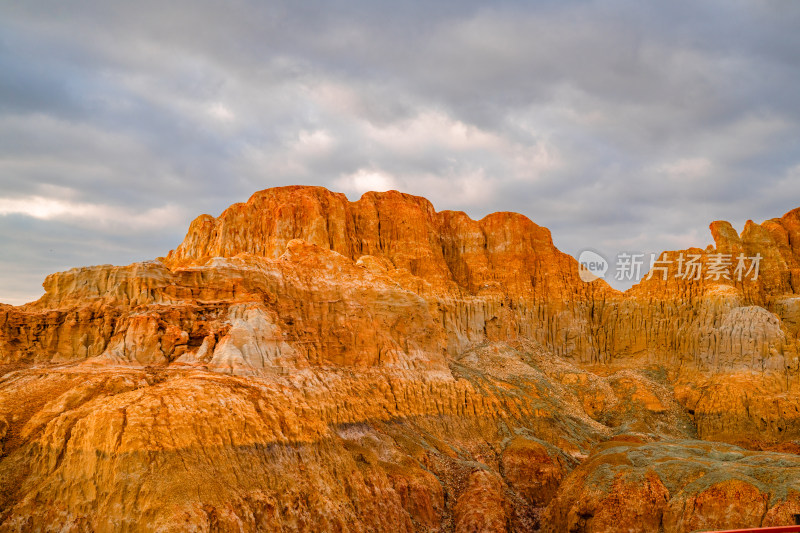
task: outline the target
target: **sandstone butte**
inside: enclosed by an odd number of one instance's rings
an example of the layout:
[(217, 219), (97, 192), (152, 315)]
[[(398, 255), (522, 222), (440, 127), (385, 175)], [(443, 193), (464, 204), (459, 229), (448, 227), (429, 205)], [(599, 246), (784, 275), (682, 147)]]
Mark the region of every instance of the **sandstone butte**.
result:
[(708, 529), (792, 524), (800, 508), (800, 208), (758, 225), (749, 221), (740, 235), (725, 221), (710, 224), (715, 245), (690, 251), (707, 263), (716, 252), (763, 256), (757, 281), (654, 276), (622, 294), (601, 281), (581, 282), (576, 260), (555, 248), (549, 231), (517, 213), (495, 213), (475, 222), (460, 212), (437, 212), (427, 200), (398, 192), (368, 193), (355, 202), (319, 187), (284, 187), (261, 191), (215, 218), (204, 214), (193, 221), (183, 242), (165, 257), (130, 265), (80, 268), (47, 276), (42, 299), (19, 307), (0, 305), (0, 531), (353, 531), (414, 531), (685, 532)]

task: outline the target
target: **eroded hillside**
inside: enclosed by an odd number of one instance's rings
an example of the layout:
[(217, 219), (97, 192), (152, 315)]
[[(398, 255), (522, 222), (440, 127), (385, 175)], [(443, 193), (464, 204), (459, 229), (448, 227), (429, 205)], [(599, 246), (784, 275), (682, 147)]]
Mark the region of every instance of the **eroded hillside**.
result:
[[(477, 222), (458, 212), (436, 212), (427, 200), (395, 192), (367, 193), (356, 203), (320, 187), (285, 187), (263, 191), (216, 217), (198, 216), (181, 245), (162, 259), (120, 267), (88, 267), (50, 275), (41, 300), (21, 307), (0, 306), (0, 531), (532, 531), (619, 531), (622, 523), (631, 531), (691, 531), (697, 528), (789, 523), (800, 508), (800, 445), (800, 390), (798, 352), (800, 312), (800, 208), (763, 224), (748, 223), (741, 235), (724, 222), (712, 223), (713, 247), (687, 251), (706, 264), (720, 253), (763, 257), (758, 279), (683, 279), (671, 268), (622, 294), (601, 281), (581, 282), (576, 261), (554, 247), (548, 231), (519, 214), (495, 213)], [(740, 515), (725, 510), (744, 495), (752, 501)]]

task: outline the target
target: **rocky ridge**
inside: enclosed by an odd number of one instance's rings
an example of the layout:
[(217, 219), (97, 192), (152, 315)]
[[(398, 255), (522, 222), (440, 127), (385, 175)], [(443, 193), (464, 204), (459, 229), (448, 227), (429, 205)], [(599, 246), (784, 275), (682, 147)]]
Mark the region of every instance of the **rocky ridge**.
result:
[[(679, 251), (708, 264), (718, 253), (763, 257), (758, 280), (676, 278), (675, 266), (621, 294), (600, 280), (583, 283), (575, 260), (555, 248), (548, 230), (515, 213), (496, 213), (476, 222), (460, 212), (436, 212), (427, 200), (396, 192), (366, 193), (358, 202), (318, 187), (286, 187), (259, 192), (215, 218), (204, 214), (193, 222), (182, 244), (162, 259), (120, 267), (90, 267), (49, 275), (41, 300), (20, 307), (0, 306), (0, 530), (34, 531), (65, 526), (67, 531), (301, 530), (518, 531), (534, 530), (611, 531), (610, 508), (659, 508), (644, 521), (631, 519), (631, 532), (655, 520), (667, 531), (787, 520), (795, 488), (768, 473), (771, 464), (793, 465), (791, 457), (763, 450), (797, 451), (800, 437), (797, 349), (800, 315), (800, 208), (759, 225), (749, 221), (741, 235), (723, 221), (710, 225), (715, 244), (704, 250)], [(607, 467), (612, 442), (626, 443), (614, 458), (641, 452), (678, 458), (714, 484), (677, 485), (666, 479), (675, 472), (621, 459), (606, 483), (586, 482)], [(705, 498), (710, 486), (722, 501), (748, 490), (766, 502), (736, 519), (717, 509), (691, 516), (674, 510)], [(728, 463), (714, 463), (721, 449), (759, 463), (766, 473), (725, 474)]]

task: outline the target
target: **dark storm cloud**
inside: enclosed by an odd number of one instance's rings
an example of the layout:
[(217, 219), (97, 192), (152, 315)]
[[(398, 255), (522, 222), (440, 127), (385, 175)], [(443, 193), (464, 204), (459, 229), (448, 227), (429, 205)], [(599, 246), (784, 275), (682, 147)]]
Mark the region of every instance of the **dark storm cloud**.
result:
[(748, 217), (762, 221), (800, 205), (800, 33), (800, 6), (791, 1), (644, 2), (616, 0), (589, 2), (308, 2), (15, 2), (0, 6), (0, 237), (0, 300), (17, 303), (37, 297), (41, 279), (51, 271), (92, 263), (122, 263), (159, 256), (178, 243), (193, 215), (214, 213), (262, 188), (293, 183), (321, 184), (355, 198), (368, 189), (396, 188), (430, 198), (438, 209), (463, 209), (477, 218), (496, 210), (517, 210), (551, 229), (557, 244), (572, 254), (587, 246), (609, 252), (636, 249), (646, 252), (708, 243), (707, 222), (724, 217), (740, 227)]

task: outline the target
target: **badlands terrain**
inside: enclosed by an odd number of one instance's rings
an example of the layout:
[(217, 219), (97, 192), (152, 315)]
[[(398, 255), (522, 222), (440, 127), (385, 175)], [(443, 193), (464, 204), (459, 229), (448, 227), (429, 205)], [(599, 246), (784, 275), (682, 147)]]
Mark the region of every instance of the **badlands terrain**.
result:
[(576, 260), (554, 247), (549, 230), (516, 213), (495, 213), (475, 222), (462, 212), (436, 211), (426, 199), (396, 192), (368, 193), (356, 202), (317, 186), (267, 189), (213, 217), (204, 214), (193, 221), (183, 242), (164, 257), (126, 266), (94, 266), (48, 275), (41, 300), (18, 307), (0, 304), (0, 531), (129, 531), (502, 532), (676, 532), (792, 524), (800, 508), (800, 208), (760, 224), (749, 221), (740, 234), (726, 222), (711, 223), (712, 246), (687, 251), (708, 267), (716, 253), (762, 257), (758, 278), (682, 278), (674, 265), (622, 294), (599, 280), (582, 282)]

